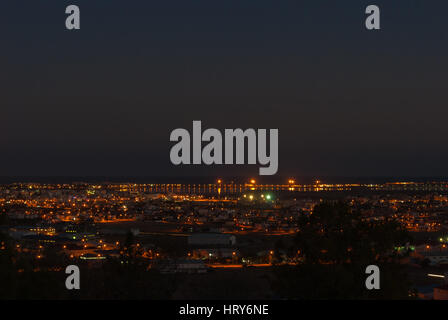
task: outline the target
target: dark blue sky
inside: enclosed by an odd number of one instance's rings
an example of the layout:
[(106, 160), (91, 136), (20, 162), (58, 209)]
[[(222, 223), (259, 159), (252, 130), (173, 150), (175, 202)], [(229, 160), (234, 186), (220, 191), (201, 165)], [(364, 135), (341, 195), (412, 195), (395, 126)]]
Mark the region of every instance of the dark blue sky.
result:
[[(169, 133), (178, 126), (190, 129), (192, 120), (202, 120), (205, 126), (220, 128), (280, 128), (279, 175), (340, 176), (448, 176), (447, 111), (448, 2), (440, 0), (348, 1), (321, 0), (289, 1), (239, 0), (209, 1), (147, 1), (87, 0), (57, 1), (5, 0), (0, 2), (0, 176), (57, 175), (110, 175), (114, 176), (189, 175), (203, 174), (218, 175), (256, 174), (259, 167), (173, 167), (169, 160)], [(376, 3), (382, 10), (382, 31), (367, 31), (364, 26), (365, 6)], [(81, 8), (81, 31), (65, 30), (65, 6), (75, 4)]]

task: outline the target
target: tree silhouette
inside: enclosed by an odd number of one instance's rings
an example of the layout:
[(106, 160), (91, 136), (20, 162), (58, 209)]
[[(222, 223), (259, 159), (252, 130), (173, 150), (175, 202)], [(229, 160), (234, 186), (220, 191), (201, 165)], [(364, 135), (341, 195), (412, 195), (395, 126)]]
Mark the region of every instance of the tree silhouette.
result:
[[(394, 251), (394, 246), (406, 244), (410, 239), (406, 231), (395, 220), (371, 221), (364, 220), (359, 212), (353, 211), (345, 202), (325, 202), (315, 207), (312, 214), (302, 217), (299, 222), (300, 230), (297, 235), (293, 249), (300, 255), (302, 264), (292, 267), (278, 267), (276, 271), (277, 279), (273, 284), (275, 288), (283, 296), (287, 298), (311, 299), (354, 299), (381, 298), (402, 299), (408, 297), (408, 288), (406, 279), (397, 260), (397, 256)], [(372, 264), (379, 265), (381, 272), (381, 290), (368, 291), (365, 287), (365, 268)]]

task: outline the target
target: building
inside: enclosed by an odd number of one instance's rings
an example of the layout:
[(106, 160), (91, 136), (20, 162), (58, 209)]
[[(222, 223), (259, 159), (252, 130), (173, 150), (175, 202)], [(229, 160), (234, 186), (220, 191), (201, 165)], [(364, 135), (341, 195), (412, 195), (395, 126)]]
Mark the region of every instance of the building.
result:
[(188, 237), (188, 244), (195, 246), (232, 246), (236, 244), (236, 238), (234, 235), (218, 233), (196, 233), (198, 234), (193, 234)]
[(161, 261), (154, 265), (154, 268), (158, 269), (161, 273), (165, 274), (182, 273), (187, 273), (191, 274), (194, 273), (207, 273), (208, 269), (204, 262), (199, 260), (164, 260), (166, 261)]
[(442, 265), (448, 263), (448, 246), (445, 244), (439, 244), (437, 245), (421, 245), (416, 247), (413, 255), (422, 259), (427, 259), (430, 265)]

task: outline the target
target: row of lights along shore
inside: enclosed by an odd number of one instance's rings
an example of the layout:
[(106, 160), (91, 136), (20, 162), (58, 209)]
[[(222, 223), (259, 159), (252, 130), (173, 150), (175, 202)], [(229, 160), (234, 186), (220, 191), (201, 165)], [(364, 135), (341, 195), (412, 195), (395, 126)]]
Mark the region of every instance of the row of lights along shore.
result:
[[(295, 185), (296, 183), (295, 179), (288, 179), (288, 184), (291, 185)], [(248, 182), (252, 185), (255, 185), (256, 184), (256, 180), (254, 179), (252, 179)], [(222, 183), (223, 185), (223, 180), (221, 179), (217, 179), (217, 184), (221, 185)], [(317, 180), (316, 179), (315, 184), (320, 184), (320, 182), (321, 181)]]

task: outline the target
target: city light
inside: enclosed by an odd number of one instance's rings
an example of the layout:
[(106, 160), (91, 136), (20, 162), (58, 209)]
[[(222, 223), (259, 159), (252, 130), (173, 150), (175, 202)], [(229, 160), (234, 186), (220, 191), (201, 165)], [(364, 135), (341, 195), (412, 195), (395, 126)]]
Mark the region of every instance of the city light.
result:
[[(271, 244), (258, 239), (265, 237), (293, 237), (302, 229), (300, 217), (309, 217), (315, 213), (315, 207), (321, 205), (325, 195), (315, 193), (319, 190), (342, 191), (347, 195), (347, 206), (361, 212), (362, 217), (371, 223), (384, 220), (383, 210), (376, 212), (376, 206), (384, 208), (384, 212), (393, 212), (393, 216), (405, 229), (417, 232), (444, 232), (445, 218), (443, 208), (448, 207), (448, 196), (434, 196), (434, 201), (430, 202), (427, 196), (416, 196), (410, 200), (407, 195), (391, 192), (389, 197), (379, 198), (370, 192), (379, 189), (387, 191), (411, 188), (411, 184), (357, 185), (338, 184), (298, 185), (291, 179), (287, 180), (288, 184), (277, 184), (255, 185), (255, 178), (251, 180), (254, 184), (192, 184), (188, 185), (174, 184), (145, 185), (133, 184), (105, 184), (100, 191), (86, 197), (85, 189), (94, 187), (35, 185), (31, 194), (24, 194), (23, 190), (11, 191), (0, 196), (0, 209), (14, 217), (15, 212), (9, 213), (9, 208), (23, 207), (26, 215), (34, 214), (33, 219), (40, 217), (40, 221), (30, 227), (14, 226), (24, 235), (34, 233), (30, 238), (36, 237), (36, 245), (30, 250), (27, 245), (14, 244), (17, 254), (32, 253), (31, 258), (45, 261), (44, 250), (52, 243), (75, 264), (80, 261), (95, 265), (106, 263), (111, 258), (118, 258), (126, 265), (135, 257), (147, 263), (147, 270), (161, 268), (157, 263), (171, 265), (167, 272), (184, 272), (177, 269), (176, 264), (185, 262), (177, 262), (170, 250), (158, 245), (151, 249), (147, 249), (152, 243), (147, 241), (148, 234), (155, 238), (168, 235), (188, 238), (203, 234), (212, 238), (212, 247), (224, 239), (215, 251), (190, 247), (184, 249), (183, 255), (191, 264), (187, 272), (196, 272), (193, 266), (201, 264), (206, 269), (242, 268), (246, 265), (268, 269), (274, 265), (298, 265), (308, 257), (298, 249), (278, 252), (270, 249)], [(427, 256), (431, 266), (444, 265), (444, 256), (448, 257), (446, 235), (439, 234), (435, 239), (439, 243), (410, 244), (411, 254), (421, 261)], [(229, 237), (242, 236), (249, 239), (253, 234), (257, 249), (241, 250), (239, 244), (229, 245)], [(133, 234), (133, 245), (123, 247), (124, 236), (131, 229)], [(396, 251), (399, 255), (406, 252), (404, 244), (395, 244)], [(291, 189), (302, 193), (303, 197), (291, 195)], [(53, 188), (46, 192), (35, 193), (35, 190)], [(225, 197), (217, 196), (219, 187)], [(320, 248), (319, 253), (329, 252), (325, 248)], [(359, 197), (358, 186), (364, 193)], [(347, 252), (356, 251), (349, 246)], [(354, 190), (356, 194), (349, 194), (349, 190)], [(202, 247), (209, 247), (206, 242)]]

